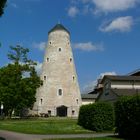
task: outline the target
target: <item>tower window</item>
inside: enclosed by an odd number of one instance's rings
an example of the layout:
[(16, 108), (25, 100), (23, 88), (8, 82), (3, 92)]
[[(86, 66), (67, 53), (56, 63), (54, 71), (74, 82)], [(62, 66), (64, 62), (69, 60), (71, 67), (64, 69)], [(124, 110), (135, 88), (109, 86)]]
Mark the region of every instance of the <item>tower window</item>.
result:
[(43, 99), (41, 97), (40, 101), (42, 106)]
[(72, 115), (75, 115), (75, 110), (72, 110)]
[(58, 91), (58, 95), (61, 96), (62, 96), (62, 89), (59, 89)]
[(78, 99), (76, 99), (77, 105), (78, 103)]
[(70, 62), (72, 62), (72, 58), (70, 58)]
[(73, 76), (73, 82), (75, 80), (75, 76)]
[(51, 110), (48, 110), (48, 116), (51, 116)]
[(50, 42), (49, 42), (50, 44), (52, 43)]
[(44, 76), (44, 80), (46, 80), (46, 76)]
[(49, 58), (47, 58), (47, 62), (49, 62)]
[(59, 48), (59, 52), (61, 52), (61, 48)]

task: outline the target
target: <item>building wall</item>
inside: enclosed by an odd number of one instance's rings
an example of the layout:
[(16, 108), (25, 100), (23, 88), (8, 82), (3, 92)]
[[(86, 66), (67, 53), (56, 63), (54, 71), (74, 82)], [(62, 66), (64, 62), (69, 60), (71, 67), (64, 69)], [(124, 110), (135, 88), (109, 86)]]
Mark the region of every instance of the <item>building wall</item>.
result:
[[(38, 110), (37, 111), (38, 114), (43, 113), (48, 113), (48, 111), (52, 111), (51, 112), (52, 117), (57, 115), (57, 107), (63, 106), (63, 105), (67, 107), (67, 115), (70, 116), (78, 116), (79, 108), (82, 105), (80, 91), (79, 89), (78, 80), (75, 68), (73, 56), (70, 43), (70, 37), (68, 33), (66, 31), (62, 30), (58, 30), (50, 33), (49, 33), (47, 46), (43, 64), (42, 69), (41, 79), (43, 80), (43, 84), (37, 91), (36, 98), (37, 100), (34, 106), (34, 110)], [(59, 90), (61, 90), (61, 96)]]
[(82, 105), (87, 105), (88, 104), (95, 103), (95, 99), (82, 99)]
[(111, 88), (125, 89), (134, 89), (132, 88), (136, 89), (140, 89), (140, 82), (134, 81), (136, 82), (132, 81), (112, 81), (111, 84)]

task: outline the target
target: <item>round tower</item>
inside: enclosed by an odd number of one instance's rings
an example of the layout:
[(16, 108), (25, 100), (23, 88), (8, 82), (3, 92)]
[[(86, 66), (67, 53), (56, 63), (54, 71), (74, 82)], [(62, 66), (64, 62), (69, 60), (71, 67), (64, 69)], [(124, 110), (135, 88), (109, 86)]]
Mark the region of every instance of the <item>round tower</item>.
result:
[(70, 33), (63, 25), (59, 24), (56, 25), (56, 26), (51, 29), (48, 33), (48, 41), (44, 58), (44, 61), (42, 67), (41, 80), (42, 78), (43, 83), (41, 87), (37, 89), (36, 98), (36, 102), (33, 109), (38, 115), (43, 114), (47, 114), (51, 116), (61, 116), (76, 117), (78, 116), (79, 108), (81, 105), (81, 96), (78, 83), (78, 80), (75, 67), (70, 41)]

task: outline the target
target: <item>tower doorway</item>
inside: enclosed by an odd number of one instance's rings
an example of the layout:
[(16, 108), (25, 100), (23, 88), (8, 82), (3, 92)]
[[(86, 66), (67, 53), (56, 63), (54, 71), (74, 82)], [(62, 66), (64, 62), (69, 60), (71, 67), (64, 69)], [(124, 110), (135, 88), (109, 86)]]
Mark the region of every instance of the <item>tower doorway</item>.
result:
[(64, 117), (68, 116), (67, 115), (67, 107), (63, 105), (58, 107), (57, 108), (57, 116)]

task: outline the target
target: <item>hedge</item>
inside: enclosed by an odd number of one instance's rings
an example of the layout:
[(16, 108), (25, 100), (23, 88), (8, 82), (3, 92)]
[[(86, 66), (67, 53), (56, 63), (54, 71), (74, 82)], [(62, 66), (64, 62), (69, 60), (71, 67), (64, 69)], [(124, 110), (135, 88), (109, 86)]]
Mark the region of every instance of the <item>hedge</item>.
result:
[(131, 96), (127, 97), (123, 97), (118, 100), (115, 104), (115, 118), (116, 116), (115, 122), (116, 130), (121, 137), (127, 138), (131, 138), (136, 139), (136, 138), (140, 139), (140, 133), (139, 135), (140, 131), (140, 96)]
[(81, 106), (79, 113), (78, 122), (79, 125), (85, 128), (90, 130), (97, 131), (112, 130), (114, 125), (114, 113), (112, 105), (108, 103), (99, 102), (99, 103), (92, 104), (86, 105)]

